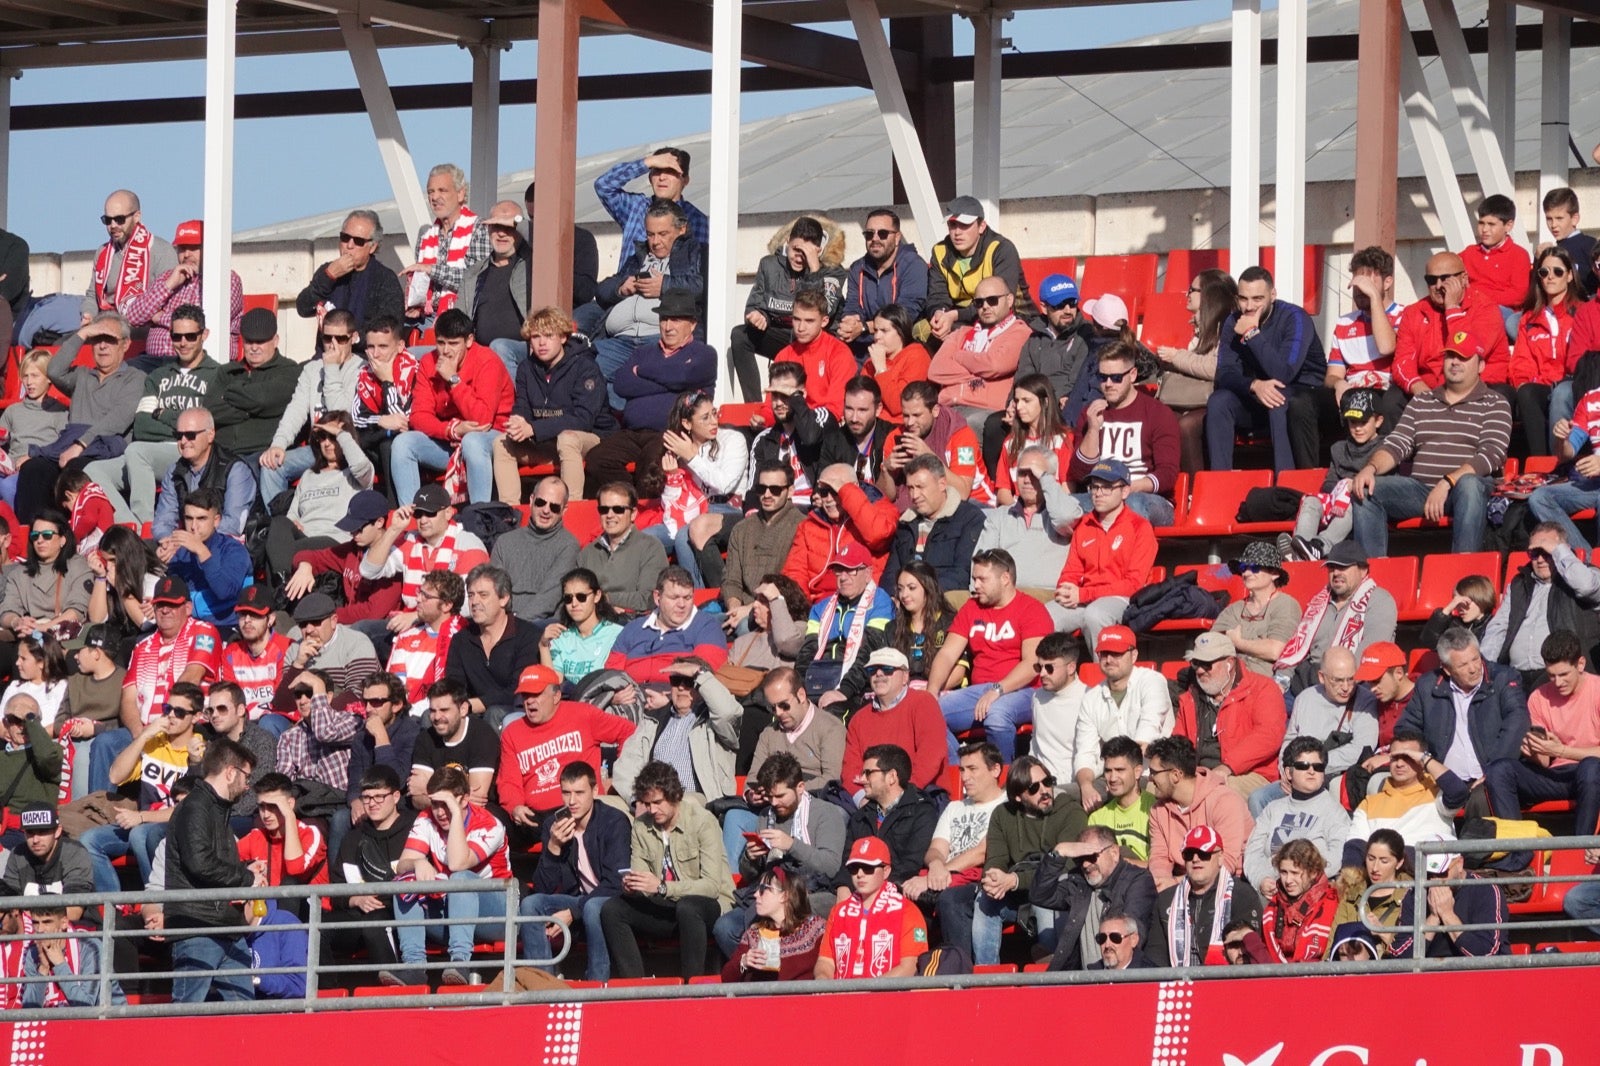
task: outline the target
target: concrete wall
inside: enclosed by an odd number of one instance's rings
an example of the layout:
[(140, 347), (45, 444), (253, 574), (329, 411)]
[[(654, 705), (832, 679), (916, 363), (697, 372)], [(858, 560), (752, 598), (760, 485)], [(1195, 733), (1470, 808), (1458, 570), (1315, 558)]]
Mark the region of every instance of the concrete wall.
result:
[[(1152, 193), (1126, 193), (1003, 200), (998, 229), (1014, 241), (1025, 258), (1061, 255), (1124, 254), (1227, 245), (1228, 190), (1191, 189)], [(298, 359), (306, 358), (313, 344), (311, 321), (296, 317), (292, 301), (317, 266), (338, 254), (334, 240), (235, 244), (233, 265), (247, 293), (277, 292), (285, 352)], [(1353, 182), (1313, 183), (1306, 188), (1306, 241), (1328, 247), (1323, 284), (1323, 331), (1325, 339), (1336, 317), (1348, 307), (1348, 265), (1353, 237)], [(1403, 303), (1414, 299), (1427, 257), (1444, 248), (1442, 233), (1423, 178), (1400, 181), (1397, 233), (1397, 298)], [(32, 256), (30, 263), (34, 293), (82, 292), (89, 286), (93, 250)], [(735, 283), (738, 307), (772, 235), (799, 212), (749, 214), (741, 217), (736, 255), (740, 274)], [(1518, 220), (1536, 244), (1547, 241), (1538, 204), (1538, 174), (1530, 172), (1517, 175)], [(864, 212), (855, 207), (822, 212), (845, 226), (851, 260), (864, 252), (858, 230)], [(617, 261), (620, 239), (617, 226), (592, 226), (598, 240), (602, 277)], [(1600, 176), (1587, 171), (1574, 176), (1574, 189), (1592, 204), (1591, 214), (1600, 218)], [(1263, 192), (1259, 240), (1264, 247), (1274, 241), (1275, 200), (1270, 187)], [(932, 243), (918, 232), (908, 210), (902, 210), (907, 233), (925, 253)], [(1478, 198), (1476, 182), (1463, 178), (1463, 193), (1470, 204)], [(391, 269), (401, 265), (391, 252), (385, 255)]]

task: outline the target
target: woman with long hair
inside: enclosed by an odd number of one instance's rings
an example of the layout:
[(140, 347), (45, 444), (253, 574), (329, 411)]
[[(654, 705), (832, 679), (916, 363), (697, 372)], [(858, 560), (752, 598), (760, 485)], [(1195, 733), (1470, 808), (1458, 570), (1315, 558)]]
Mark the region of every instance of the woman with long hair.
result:
[(1036, 445), (1054, 453), (1058, 462), (1057, 480), (1064, 483), (1075, 445), (1073, 432), (1062, 421), (1059, 404), (1049, 379), (1043, 375), (1033, 374), (1014, 382), (1012, 401), (1007, 412), (1010, 417), (1010, 430), (1003, 446), (995, 482), (1000, 505), (1008, 508), (1016, 499), (1017, 466), (1022, 450), (1029, 445)]
[[(21, 641), (43, 631), (65, 632), (63, 626), (71, 627), (73, 634), (87, 619), (92, 574), (86, 561), (76, 554), (76, 544), (67, 515), (55, 508), (39, 510), (28, 533), (28, 551), (24, 563), (5, 569), (3, 590), (0, 594), (0, 625)], [(15, 657), (15, 644), (0, 643), (0, 673), (10, 673)]]
[(904, 386), (911, 381), (926, 380), (932, 357), (925, 347), (913, 339), (913, 319), (901, 305), (889, 304), (879, 310), (870, 323), (873, 339), (861, 368), (862, 375), (877, 381), (882, 393), (882, 403), (885, 416), (897, 423), (902, 418), (900, 395)]
[(1509, 367), (1511, 383), (1516, 389), (1517, 418), (1522, 426), (1529, 455), (1551, 455), (1552, 444), (1548, 427), (1548, 411), (1552, 387), (1570, 375), (1569, 341), (1578, 306), (1588, 297), (1569, 251), (1556, 244), (1539, 252), (1534, 262)]
[[(925, 688), (930, 665), (943, 643), (956, 613), (939, 583), (937, 573), (926, 563), (918, 561), (906, 565), (897, 577), (895, 588), (895, 615), (887, 631), (887, 644), (905, 654), (909, 662), (912, 687)], [(958, 665), (956, 682), (965, 668)]]
[(1215, 376), (1223, 321), (1237, 309), (1237, 286), (1232, 276), (1223, 270), (1212, 268), (1200, 272), (1189, 284), (1187, 299), (1195, 334), (1186, 348), (1161, 347), (1156, 353), (1165, 371), (1158, 397), (1178, 413), (1180, 433), (1180, 469), (1192, 474), (1206, 468), (1203, 432), (1206, 402)]
[(623, 619), (611, 604), (594, 573), (586, 568), (575, 568), (562, 577), (562, 602), (555, 621), (545, 627), (539, 642), (541, 663), (560, 673), (569, 692), (587, 675), (602, 667), (623, 625)]
[(59, 718), (65, 718), (70, 712), (66, 699), (68, 688), (68, 668), (66, 651), (53, 633), (42, 632), (33, 639), (18, 642), (14, 679), (0, 695), (0, 707), (5, 707), (14, 695), (24, 694), (35, 698), (40, 708), (39, 722), (48, 728)]
[[(1360, 897), (1371, 886), (1412, 881), (1414, 877), (1411, 858), (1399, 833), (1390, 828), (1379, 828), (1371, 834), (1365, 844), (1362, 864), (1341, 869), (1337, 881), (1340, 901), (1334, 917), (1334, 929), (1349, 923), (1362, 923)], [(1367, 911), (1372, 926), (1394, 926), (1398, 921), (1403, 903), (1411, 890), (1397, 883), (1394, 887), (1373, 889), (1367, 900)], [(1368, 928), (1385, 955), (1394, 935)]]
[(722, 969), (722, 982), (810, 980), (827, 921), (813, 913), (803, 878), (780, 865), (766, 869), (757, 881), (754, 898), (756, 917), (746, 929), (737, 947)]
[(660, 493), (664, 515), (663, 522), (642, 531), (656, 537), (667, 551), (694, 579), (696, 587), (705, 587), (697, 552), (714, 538), (721, 537), (742, 514), (742, 510), (731, 501), (745, 473), (749, 447), (745, 437), (737, 428), (719, 426), (718, 409), (709, 394), (697, 391), (679, 395), (669, 414), (660, 463), (665, 484)]
[(154, 623), (154, 616), (147, 604), (165, 567), (135, 531), (121, 526), (114, 526), (103, 535), (99, 549), (88, 556), (87, 562), (94, 575), (90, 590), (88, 612), (89, 622), (106, 624), (112, 636), (107, 646), (109, 654), (122, 666), (126, 666), (134, 638)]
[(1325, 860), (1312, 840), (1296, 839), (1283, 844), (1274, 856), (1275, 878), (1265, 879), (1261, 887), (1266, 900), (1263, 907), (1261, 937), (1265, 944), (1268, 957), (1251, 961), (1286, 963), (1321, 961), (1327, 953), (1339, 896), (1327, 877)]
[(314, 459), (311, 469), (301, 476), (286, 514), (272, 518), (265, 550), (272, 573), (286, 576), (292, 569), (294, 555), (300, 551), (327, 548), (348, 541), (351, 536), (337, 525), (347, 515), (351, 498), (374, 485), (374, 467), (353, 433), (350, 415), (342, 411), (325, 412), (307, 438)]

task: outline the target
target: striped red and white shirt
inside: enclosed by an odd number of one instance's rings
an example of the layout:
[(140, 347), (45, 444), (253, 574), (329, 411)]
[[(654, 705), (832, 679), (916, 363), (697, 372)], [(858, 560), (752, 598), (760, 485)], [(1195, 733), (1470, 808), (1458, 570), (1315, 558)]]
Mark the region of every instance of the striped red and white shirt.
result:
[[(503, 824), (485, 809), (463, 801), (464, 827), (468, 846), (479, 863), (471, 871), (482, 878), (497, 879), (512, 877), (506, 831)], [(417, 817), (405, 844), (405, 850), (426, 854), (441, 873), (449, 872), (446, 831), (440, 829), (429, 812), (425, 811)]]
[(272, 633), (260, 658), (253, 655), (245, 641), (239, 640), (229, 643), (223, 651), (220, 667), (220, 679), (238, 684), (243, 691), (251, 721), (257, 720), (271, 709), (275, 693), (284, 671), (284, 663), (291, 643), (285, 634)]
[(172, 685), (191, 664), (199, 663), (206, 669), (202, 683), (217, 678), (221, 642), (217, 629), (209, 623), (191, 617), (171, 642), (165, 642), (159, 632), (153, 633), (135, 646), (123, 684), (123, 688), (134, 687), (141, 722), (146, 723), (162, 712)]
[(405, 683), (412, 714), (422, 715), (427, 709), (427, 689), (441, 678), (447, 661), (449, 642), (465, 622), (459, 614), (449, 614), (436, 630), (420, 624), (407, 630), (395, 638), (386, 669)]
[(478, 536), (463, 529), (459, 523), (451, 523), (437, 546), (429, 546), (416, 531), (408, 532), (379, 569), (371, 568), (364, 557), (360, 568), (362, 577), (371, 581), (402, 574), (402, 606), (414, 611), (425, 575), (435, 570), (448, 570), (464, 577), (476, 566), (489, 561), (488, 551)]
[[(1367, 312), (1356, 310), (1341, 317), (1335, 327), (1333, 343), (1328, 354), (1328, 365), (1344, 367), (1346, 380), (1356, 387), (1384, 389), (1391, 384), (1394, 354), (1380, 355), (1373, 337), (1371, 317)], [(1398, 303), (1391, 303), (1385, 311), (1391, 324), (1397, 331), (1403, 309)]]

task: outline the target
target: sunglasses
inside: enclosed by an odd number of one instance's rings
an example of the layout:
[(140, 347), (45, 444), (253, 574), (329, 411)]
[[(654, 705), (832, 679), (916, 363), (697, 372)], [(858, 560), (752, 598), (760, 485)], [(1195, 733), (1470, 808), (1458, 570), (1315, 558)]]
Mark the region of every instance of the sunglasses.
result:
[(869, 678), (880, 675), (886, 675), (894, 673), (898, 668), (881, 664), (866, 667), (864, 671), (865, 675)]
[(1556, 277), (1557, 278), (1565, 277), (1567, 272), (1564, 267), (1558, 266), (1556, 267), (1539, 267), (1537, 273), (1540, 278)]
[(686, 677), (679, 675), (674, 675), (669, 680), (669, 686), (673, 688), (693, 688), (695, 683), (695, 679), (691, 677)]
[(1238, 571), (1241, 576), (1251, 574), (1266, 572), (1268, 568), (1255, 564), (1243, 564), (1238, 567)]
[(770, 893), (777, 893), (782, 891), (779, 885), (769, 882), (763, 882), (756, 885), (753, 892), (757, 895), (762, 895)]
[(352, 334), (348, 333), (342, 333), (336, 334), (323, 332), (320, 337), (324, 343), (343, 344), (350, 341)]
[(561, 514), (565, 505), (556, 502), (536, 497), (531, 503), (531, 507), (545, 509), (555, 514)]
[(350, 244), (356, 247), (363, 247), (370, 243), (373, 238), (357, 236), (341, 231), (337, 238), (340, 244)]
[(1214, 669), (1220, 664), (1227, 661), (1225, 658), (1211, 661), (1193, 661), (1193, 667), (1198, 672), (1209, 672)]
[(1424, 274), (1424, 279), (1426, 286), (1432, 287), (1452, 278), (1466, 275), (1464, 270), (1447, 274)]
[(1097, 372), (1096, 376), (1100, 382), (1104, 383), (1113, 382), (1120, 382), (1133, 372), (1131, 368), (1127, 371), (1111, 373), (1103, 372)]
[(439, 512), (432, 510), (426, 510), (413, 508), (413, 516), (420, 519), (426, 518), (430, 519), (436, 517)]
[(185, 718), (193, 715), (197, 712), (192, 708), (184, 707), (168, 703), (163, 706), (163, 713), (178, 718)]
[(1074, 298), (1072, 299), (1067, 299), (1055, 304), (1046, 304), (1047, 308), (1051, 310), (1059, 310), (1063, 308), (1069, 308), (1076, 309), (1078, 306), (1078, 300)]
[(568, 605), (587, 603), (595, 593), (591, 592), (584, 592), (565, 594), (563, 597), (563, 602)]
[(126, 223), (129, 219), (133, 217), (132, 214), (104, 215), (100, 216), (101, 225), (108, 226), (114, 224), (121, 226)]
[(114, 335), (101, 334), (97, 334), (86, 339), (85, 343), (91, 346), (106, 344), (115, 344), (120, 343), (121, 338)]
[(785, 484), (776, 485), (763, 483), (758, 485), (758, 491), (761, 496), (780, 496), (788, 490), (789, 486)]
[(52, 540), (61, 535), (57, 530), (43, 529), (31, 531), (29, 535), (30, 540), (43, 540), (47, 541)]
[(876, 229), (864, 228), (862, 232), (865, 240), (886, 240), (899, 232), (897, 230), (885, 229)]
[(13, 728), (17, 728), (25, 726), (27, 719), (11, 715), (5, 715), (3, 721), (5, 726)]
[(169, 335), (172, 340), (185, 343), (198, 341), (201, 336), (201, 331), (184, 332), (174, 331), (169, 331)]
[(780, 711), (786, 713), (793, 709), (795, 705), (793, 700), (786, 700), (777, 702), (772, 705), (774, 710)]
[(604, 515), (623, 515), (631, 512), (634, 508), (630, 505), (600, 505), (597, 509), (599, 514)]
[(194, 441), (198, 439), (204, 431), (197, 431), (193, 430), (187, 431), (178, 430), (175, 435), (179, 440), (190, 441)]
[(991, 307), (996, 307), (1010, 294), (996, 294), (987, 296), (976, 296), (971, 300), (974, 307), (984, 306)]
[(1197, 848), (1191, 848), (1182, 850), (1181, 857), (1185, 862), (1197, 860), (1206, 860), (1216, 853), (1204, 851)]
[(309, 686), (300, 685), (291, 688), (291, 695), (296, 699), (309, 699), (315, 694)]
[(1114, 945), (1121, 945), (1125, 939), (1131, 939), (1132, 934), (1126, 934), (1118, 932), (1101, 932), (1094, 935), (1095, 944), (1103, 946), (1108, 941)]
[(387, 697), (363, 697), (363, 704), (368, 707), (377, 707), (385, 705), (392, 701)]
[(814, 489), (812, 494), (814, 499), (823, 499), (836, 497), (837, 493), (831, 486), (819, 485)]
[(1036, 674), (1048, 674), (1053, 676), (1056, 671), (1056, 664), (1052, 662), (1035, 661), (1033, 668)]
[(1043, 789), (1048, 789), (1053, 790), (1057, 783), (1057, 779), (1052, 775), (1048, 775), (1037, 781), (1032, 782), (1026, 790), (1026, 794), (1030, 796), (1038, 794)]
[(1293, 769), (1299, 771), (1308, 771), (1325, 772), (1325, 768), (1326, 764), (1322, 762), (1313, 762), (1302, 760), (1295, 760), (1290, 764)]

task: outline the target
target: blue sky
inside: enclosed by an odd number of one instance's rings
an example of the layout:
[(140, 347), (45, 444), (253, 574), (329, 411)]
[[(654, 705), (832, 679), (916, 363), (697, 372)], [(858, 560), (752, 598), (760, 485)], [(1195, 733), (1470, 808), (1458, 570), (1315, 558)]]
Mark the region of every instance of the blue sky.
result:
[[(203, 131), (199, 122), (15, 133), (11, 147), (9, 225), (38, 251), (90, 248), (105, 238), (98, 219), (106, 192), (123, 185), (140, 192), (147, 224), (168, 238), (178, 221), (200, 214)], [(236, 129), (235, 225), (239, 230), (388, 197), (390, 193), (365, 115), (244, 121)], [(1227, 17), (1228, 0), (1186, 1), (1018, 13), (1004, 32), (1025, 50), (1092, 47)], [(185, 62), (27, 72), (12, 88), (15, 105), (203, 93), (203, 63)], [(709, 124), (709, 96), (656, 101), (596, 102), (579, 106), (579, 153), (584, 155), (705, 130)], [(238, 92), (355, 87), (354, 74), (342, 52), (242, 60), (236, 74)], [(704, 69), (708, 57), (698, 52), (620, 35), (584, 38), (579, 52), (583, 74), (613, 74), (639, 70)], [(468, 163), (468, 112), (464, 109), (401, 113), (407, 138), (419, 169), (445, 159)], [(393, 85), (471, 80), (470, 56), (454, 46), (390, 50), (383, 55), (385, 68)], [(859, 90), (830, 89), (744, 95), (742, 115), (747, 122), (854, 98)], [(501, 113), (501, 172), (533, 166), (534, 106), (505, 107)], [(520, 41), (502, 59), (503, 79), (534, 77), (537, 46)], [(970, 25), (956, 19), (956, 52), (971, 51)], [(849, 35), (847, 25), (822, 28)]]

